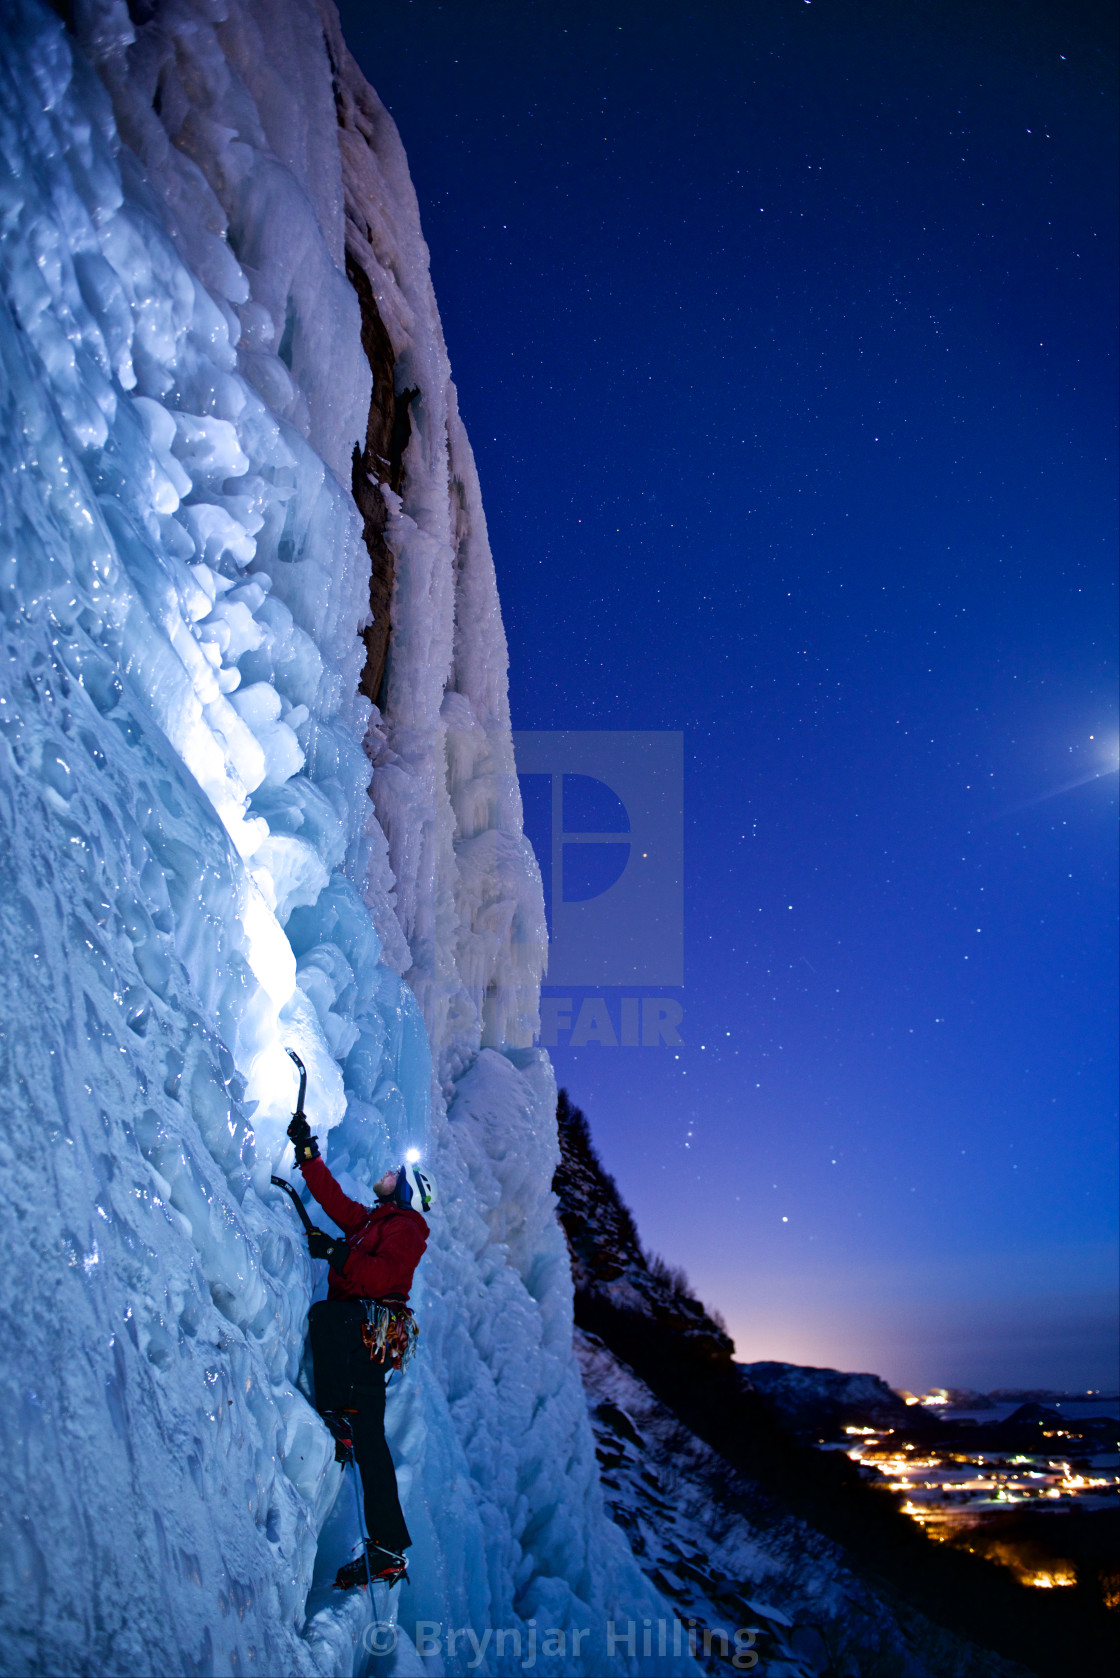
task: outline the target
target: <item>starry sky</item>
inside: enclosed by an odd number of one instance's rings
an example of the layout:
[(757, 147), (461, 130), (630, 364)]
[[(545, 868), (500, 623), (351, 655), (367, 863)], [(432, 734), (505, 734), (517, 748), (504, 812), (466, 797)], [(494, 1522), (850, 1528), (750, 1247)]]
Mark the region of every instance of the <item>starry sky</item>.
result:
[(737, 1355), (875, 1370), (897, 1385), (1116, 1387), (1116, 801), (1115, 52), (1111, 6), (1080, 3), (718, 0), (696, 5), (610, 0), (351, 0), (340, 8), (351, 49), (399, 123), (416, 186), (454, 374), (479, 466), (510, 646), (512, 715), (519, 730), (681, 730), (684, 742), (684, 985), (649, 989), (682, 1004), (681, 1049), (558, 1045), (552, 1055), (651, 1247), (682, 1267), (736, 1335)]

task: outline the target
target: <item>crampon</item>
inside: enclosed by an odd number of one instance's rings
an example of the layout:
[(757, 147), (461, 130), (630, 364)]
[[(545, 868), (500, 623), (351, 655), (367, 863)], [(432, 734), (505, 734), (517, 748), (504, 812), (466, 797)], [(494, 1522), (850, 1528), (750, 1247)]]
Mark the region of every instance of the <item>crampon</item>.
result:
[(367, 1583), (392, 1585), (408, 1577), (407, 1564), (403, 1555), (389, 1550), (370, 1540), (366, 1540), (365, 1554), (360, 1554), (342, 1567), (336, 1576), (335, 1587), (344, 1590), (367, 1587)]

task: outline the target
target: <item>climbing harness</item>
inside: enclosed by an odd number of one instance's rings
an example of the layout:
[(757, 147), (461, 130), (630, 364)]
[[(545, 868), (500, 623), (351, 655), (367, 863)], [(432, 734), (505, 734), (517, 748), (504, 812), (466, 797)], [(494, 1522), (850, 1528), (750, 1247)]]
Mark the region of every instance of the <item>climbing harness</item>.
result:
[(366, 1321), (361, 1328), (362, 1338), (372, 1360), (390, 1364), (393, 1370), (398, 1371), (405, 1369), (415, 1353), (419, 1330), (412, 1311), (403, 1299), (387, 1296), (383, 1299), (365, 1301)]

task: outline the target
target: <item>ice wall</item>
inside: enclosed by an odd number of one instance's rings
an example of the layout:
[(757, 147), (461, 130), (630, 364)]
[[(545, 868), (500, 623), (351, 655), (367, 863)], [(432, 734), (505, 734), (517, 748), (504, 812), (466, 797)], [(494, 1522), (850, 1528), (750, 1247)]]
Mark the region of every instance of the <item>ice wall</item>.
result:
[[(509, 735), (505, 647), (473, 460), (457, 412), (408, 170), (392, 123), (346, 54), (332, 9), (309, 0), (85, 0), (72, 33), (34, 0), (9, 0), (0, 63), (0, 633), (0, 874), (0, 1090), (3, 1521), (0, 1668), (13, 1672), (351, 1672), (372, 1606), (321, 1588), (355, 1535), (327, 1438), (299, 1387), (305, 1309), (320, 1283), (268, 1178), (292, 1165), (284, 1131), (295, 1085), (286, 1044), (309, 1064), (309, 1108), (334, 1168), (357, 1194), (409, 1144), (424, 1149), (442, 1194), (416, 1296), (423, 1351), (390, 1402), (390, 1431), (414, 1537), (413, 1582), (393, 1606), (403, 1626), (595, 1626), (587, 1671), (608, 1670), (600, 1633), (606, 1614), (655, 1615), (659, 1608), (603, 1507), (571, 1337), (571, 1280), (549, 1188), (556, 1155), (551, 1067), (532, 1043), (543, 941), (539, 881), (523, 837)], [(368, 278), (395, 355), (398, 388), (416, 390), (401, 495), (383, 492), (396, 574), (383, 712), (359, 696), (370, 567), (348, 482), (371, 395), (347, 253)], [(585, 1663), (544, 1656), (536, 1671), (578, 1671)], [(465, 1670), (469, 1647), (426, 1667)], [(396, 1670), (414, 1658), (402, 1632)]]

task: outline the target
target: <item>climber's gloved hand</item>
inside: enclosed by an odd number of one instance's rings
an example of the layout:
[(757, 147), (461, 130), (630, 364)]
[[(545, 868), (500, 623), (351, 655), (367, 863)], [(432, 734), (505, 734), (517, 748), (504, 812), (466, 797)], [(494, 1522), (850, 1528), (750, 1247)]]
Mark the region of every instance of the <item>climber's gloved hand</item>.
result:
[(297, 1163), (301, 1165), (310, 1160), (321, 1157), (317, 1140), (311, 1133), (310, 1127), (304, 1115), (296, 1114), (287, 1128), (287, 1134), (294, 1144)]
[(346, 1242), (317, 1228), (307, 1233), (307, 1238), (310, 1255), (314, 1258), (327, 1260), (333, 1268), (341, 1270), (345, 1266), (348, 1250)]

